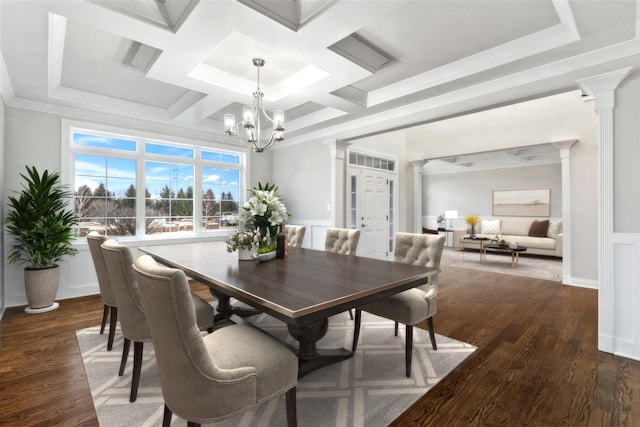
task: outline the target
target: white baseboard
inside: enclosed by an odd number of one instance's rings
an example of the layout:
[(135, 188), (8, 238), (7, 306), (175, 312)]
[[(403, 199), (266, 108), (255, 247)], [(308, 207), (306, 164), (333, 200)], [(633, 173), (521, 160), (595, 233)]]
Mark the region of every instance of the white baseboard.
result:
[(568, 285), (573, 286), (585, 288), (595, 289), (597, 290), (599, 288), (597, 280), (577, 278), (573, 277), (568, 277), (564, 276), (562, 282), (564, 285)]

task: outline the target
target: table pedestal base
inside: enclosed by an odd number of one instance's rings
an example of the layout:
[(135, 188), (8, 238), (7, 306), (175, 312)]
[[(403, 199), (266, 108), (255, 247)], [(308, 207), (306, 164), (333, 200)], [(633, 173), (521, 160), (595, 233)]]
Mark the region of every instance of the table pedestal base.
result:
[(297, 354), (299, 361), (299, 368), (298, 377), (300, 378), (313, 371), (319, 368), (348, 359), (353, 356), (352, 352), (343, 348), (331, 349), (318, 349), (316, 344), (326, 333), (328, 329), (328, 319), (324, 319), (307, 325), (299, 326), (288, 325), (288, 329), (291, 336), (300, 342)]
[(231, 305), (229, 296), (216, 291), (212, 288), (210, 288), (211, 294), (218, 300), (217, 309), (217, 313), (214, 318), (214, 322), (224, 320), (228, 320), (232, 315), (236, 315), (242, 318), (251, 316), (262, 313), (260, 311), (250, 308), (235, 307)]

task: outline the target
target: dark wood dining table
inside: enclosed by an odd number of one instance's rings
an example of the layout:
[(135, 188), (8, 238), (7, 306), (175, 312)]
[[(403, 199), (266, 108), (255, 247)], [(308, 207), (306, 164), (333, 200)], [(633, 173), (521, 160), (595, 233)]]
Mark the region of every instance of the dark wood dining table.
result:
[(425, 283), (430, 276), (437, 274), (438, 269), (364, 257), (343, 255), (317, 250), (290, 247), (286, 258), (263, 262), (251, 261), (239, 261), (236, 253), (227, 253), (225, 242), (199, 242), (193, 243), (140, 247), (140, 251), (149, 255), (161, 264), (183, 270), (186, 275), (210, 287), (214, 296), (225, 299), (233, 297), (286, 323), (291, 336), (300, 342), (296, 350), (300, 363), (299, 372), (301, 376), (323, 366), (343, 360), (352, 356), (352, 352), (344, 348), (330, 349), (318, 349), (316, 344), (328, 331), (328, 317)]

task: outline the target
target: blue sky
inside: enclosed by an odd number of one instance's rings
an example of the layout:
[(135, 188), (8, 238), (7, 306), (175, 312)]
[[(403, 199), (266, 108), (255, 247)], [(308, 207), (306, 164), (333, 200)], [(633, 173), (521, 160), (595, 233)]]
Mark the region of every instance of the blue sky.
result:
[[(136, 184), (136, 160), (75, 153), (75, 190), (85, 184), (94, 191), (103, 182), (115, 196), (122, 196), (129, 187)], [(194, 166), (160, 161), (146, 161), (145, 166), (146, 181), (145, 186), (152, 195), (157, 194), (167, 185), (176, 193), (182, 188), (186, 190), (189, 186), (194, 187)], [(231, 193), (234, 200), (238, 200), (240, 170), (215, 167), (203, 167), (203, 191), (212, 190), (218, 200), (221, 193)], [(127, 152), (136, 152), (138, 142), (130, 140), (74, 133), (74, 144), (88, 147), (105, 148)], [(145, 143), (145, 151), (150, 154), (159, 154), (174, 157), (177, 162), (181, 158), (195, 158), (194, 148), (155, 143)], [(201, 157), (205, 160), (239, 164), (240, 156), (230, 153), (202, 150)]]

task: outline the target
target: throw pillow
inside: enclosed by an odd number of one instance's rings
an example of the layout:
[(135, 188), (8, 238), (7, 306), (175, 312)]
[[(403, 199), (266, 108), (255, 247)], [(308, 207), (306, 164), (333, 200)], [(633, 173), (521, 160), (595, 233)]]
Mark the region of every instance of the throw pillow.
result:
[(554, 238), (554, 240), (557, 236), (557, 234), (562, 233), (562, 222), (559, 220), (550, 220), (549, 222), (549, 226), (547, 232), (547, 237)]
[(501, 220), (498, 219), (494, 220), (481, 220), (481, 226), (480, 226), (482, 234), (489, 235), (498, 235), (500, 232), (500, 221)]
[(534, 237), (546, 237), (549, 224), (549, 220), (541, 220), (543, 221), (534, 220), (531, 225), (529, 231), (529, 236)]

